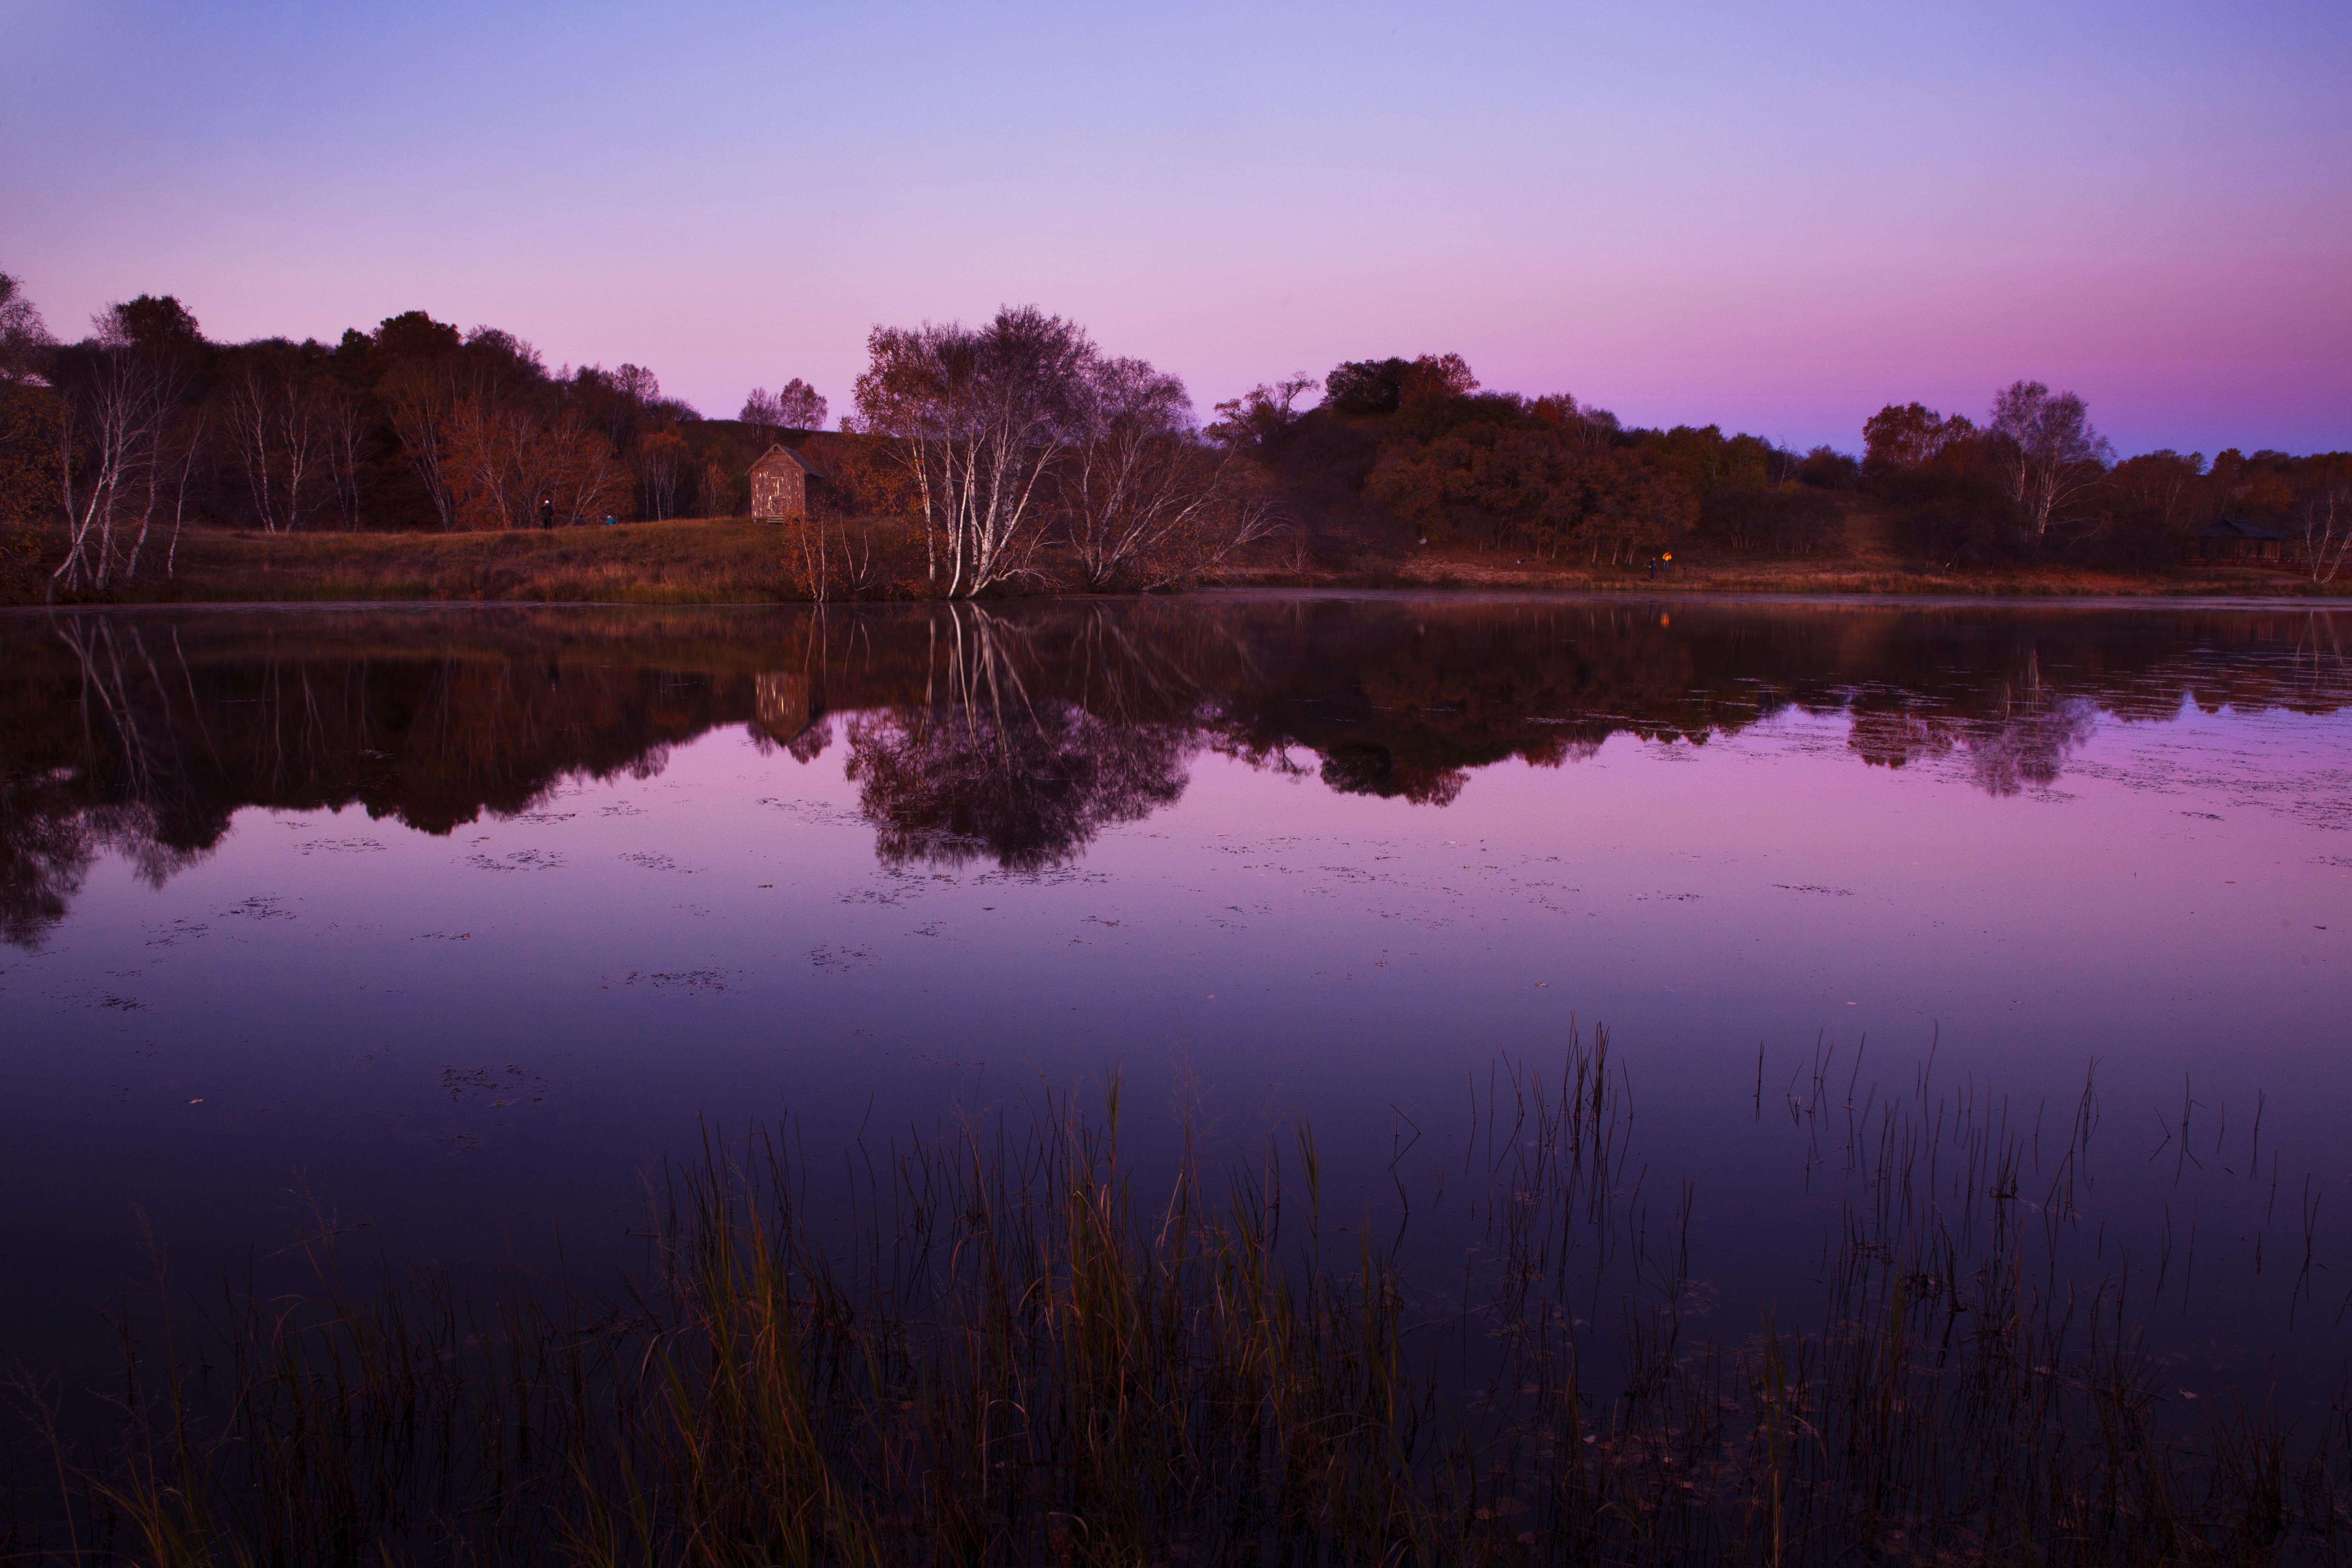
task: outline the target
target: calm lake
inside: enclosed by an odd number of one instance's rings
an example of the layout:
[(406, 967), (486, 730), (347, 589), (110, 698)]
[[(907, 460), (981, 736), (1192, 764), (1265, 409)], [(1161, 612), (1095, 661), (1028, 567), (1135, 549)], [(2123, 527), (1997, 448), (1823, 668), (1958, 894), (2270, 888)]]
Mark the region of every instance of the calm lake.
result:
[(1311, 1122), (1334, 1215), (1389, 1226), (1409, 1185), (1422, 1257), (1458, 1255), (1443, 1189), (1479, 1142), (1512, 1136), (1495, 1086), (1602, 1027), (1634, 1119), (1626, 1176), (1688, 1232), (1689, 1288), (1735, 1333), (1769, 1306), (1801, 1317), (1853, 1173), (1799, 1108), (1914, 1105), (1926, 1124), (2018, 1129), (2049, 1163), (2084, 1129), (2086, 1179), (2061, 1216), (2083, 1282), (2131, 1271), (2137, 1311), (2174, 1348), (2183, 1397), (2244, 1384), (2314, 1399), (2333, 1393), (2352, 1325), (2352, 611), (2156, 605), (2101, 607), (1213, 595), (1178, 600), (865, 609), (257, 609), (0, 615), (0, 1058), (12, 1115), (0, 1152), (0, 1354), (69, 1363), (103, 1340), (102, 1307), (168, 1271), (189, 1292), (326, 1229), (363, 1236), (371, 1254), (604, 1278), (627, 1263), (661, 1162), (769, 1124), (824, 1173), (965, 1119), (1119, 1079), (1129, 1136), (1166, 1155), (1187, 1123), (1209, 1146), (1244, 1148)]

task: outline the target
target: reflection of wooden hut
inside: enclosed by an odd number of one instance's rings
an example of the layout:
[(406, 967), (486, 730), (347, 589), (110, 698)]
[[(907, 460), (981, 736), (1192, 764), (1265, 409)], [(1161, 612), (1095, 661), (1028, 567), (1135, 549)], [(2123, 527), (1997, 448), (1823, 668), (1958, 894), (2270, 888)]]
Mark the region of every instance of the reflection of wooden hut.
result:
[(752, 518), (756, 521), (775, 521), (808, 515), (808, 483), (813, 468), (799, 452), (777, 442), (755, 461), (749, 471)]
[(778, 742), (790, 742), (810, 725), (813, 718), (812, 686), (808, 674), (789, 672), (759, 672), (755, 678), (755, 720), (760, 728)]
[(2205, 560), (2280, 561), (2284, 557), (2286, 540), (2284, 534), (2244, 521), (2223, 519), (2205, 529), (2199, 537), (2199, 554)]

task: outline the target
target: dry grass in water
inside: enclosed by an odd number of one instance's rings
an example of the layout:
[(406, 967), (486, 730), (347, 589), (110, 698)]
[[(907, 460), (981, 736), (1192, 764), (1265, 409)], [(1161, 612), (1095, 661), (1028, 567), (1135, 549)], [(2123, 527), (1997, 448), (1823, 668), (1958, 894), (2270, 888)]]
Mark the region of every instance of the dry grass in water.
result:
[(877, 1162), (844, 1205), (824, 1204), (773, 1140), (710, 1143), (666, 1185), (647, 1276), (614, 1294), (516, 1286), (478, 1296), (432, 1274), (376, 1292), (350, 1286), (330, 1245), (315, 1248), (316, 1289), (296, 1299), (231, 1290), (208, 1328), (127, 1349), (121, 1419), (95, 1447), (56, 1438), (43, 1482), (22, 1489), (9, 1561), (174, 1564), (544, 1563), (2341, 1563), (2352, 1535), (2343, 1404), (2322, 1430), (2283, 1423), (2257, 1391), (2182, 1419), (2132, 1318), (2180, 1287), (2063, 1273), (2098, 1110), (2087, 1088), (2063, 1151), (1968, 1096), (1838, 1101), (1819, 1061), (1787, 1098), (1808, 1158), (1851, 1184), (1817, 1318), (1703, 1337), (1692, 1295), (1687, 1188), (1662, 1211), (1631, 1171), (1628, 1092), (1602, 1037), (1570, 1047), (1556, 1077), (1507, 1063), (1473, 1123), (1471, 1243), (1452, 1279), (1424, 1279), (1402, 1245), (1415, 1197), (1401, 1182), (1391, 1241), (1329, 1223), (1314, 1140), (1305, 1132), (1215, 1170), (1191, 1154), (1151, 1185), (1121, 1153), (1118, 1086), (1091, 1114), (1067, 1097)]

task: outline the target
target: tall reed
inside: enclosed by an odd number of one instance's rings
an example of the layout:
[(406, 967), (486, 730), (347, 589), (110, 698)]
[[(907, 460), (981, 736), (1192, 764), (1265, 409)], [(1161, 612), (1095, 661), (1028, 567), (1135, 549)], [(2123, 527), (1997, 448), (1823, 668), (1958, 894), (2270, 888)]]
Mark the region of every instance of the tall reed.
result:
[(1761, 1314), (1752, 1333), (1705, 1333), (1690, 1255), (1691, 1189), (1655, 1201), (1633, 1155), (1626, 1079), (1601, 1034), (1571, 1042), (1555, 1076), (1504, 1062), (1474, 1114), (1461, 1268), (1423, 1267), (1402, 1177), (1389, 1239), (1331, 1223), (1316, 1140), (1301, 1126), (1244, 1161), (1208, 1162), (1192, 1142), (1157, 1176), (1122, 1152), (1118, 1084), (1090, 1110), (1066, 1094), (877, 1161), (851, 1194), (823, 1195), (775, 1137), (707, 1142), (661, 1184), (648, 1268), (614, 1292), (516, 1280), (477, 1293), (433, 1272), (362, 1289), (327, 1241), (299, 1297), (231, 1289), (196, 1337), (127, 1346), (121, 1416), (100, 1444), (66, 1437), (52, 1401), (19, 1401), (48, 1437), (47, 1482), (23, 1481), (5, 1543), (14, 1560), (169, 1564), (1640, 1563), (2338, 1563), (2352, 1540), (2352, 1435), (2340, 1397), (2324, 1424), (2287, 1422), (2258, 1394), (2185, 1421), (2160, 1399), (2162, 1364), (2127, 1311), (2128, 1281), (2080, 1279), (2058, 1267), (2097, 1115), (2087, 1087), (2068, 1148), (2051, 1155), (1983, 1097), (1837, 1098), (1820, 1062), (1787, 1103), (1808, 1155), (1853, 1184), (1822, 1263), (1821, 1315), (1802, 1328)]

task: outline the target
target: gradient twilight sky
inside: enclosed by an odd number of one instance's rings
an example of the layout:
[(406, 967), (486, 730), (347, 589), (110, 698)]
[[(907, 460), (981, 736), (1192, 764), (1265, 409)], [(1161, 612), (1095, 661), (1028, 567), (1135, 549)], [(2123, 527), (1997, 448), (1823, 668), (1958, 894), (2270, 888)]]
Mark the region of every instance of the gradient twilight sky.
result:
[(845, 410), (870, 324), (985, 315), (1002, 301), (1039, 303), (1186, 377), (1200, 405), (1344, 358), (1457, 350), (1492, 387), (1575, 393), (1640, 424), (1705, 423), (1857, 449), (1861, 420), (1890, 399), (1981, 414), (1995, 386), (2023, 374), (2082, 392), (2119, 449), (2352, 448), (2352, 6), (2343, 1), (1910, 4), (1066, 5), (352, 5), (0, 0), (0, 255), (64, 337), (110, 300), (176, 292), (215, 339), (335, 334), (407, 308), (517, 331), (557, 363), (641, 362), (709, 416), (731, 416), (751, 385), (804, 376)]

